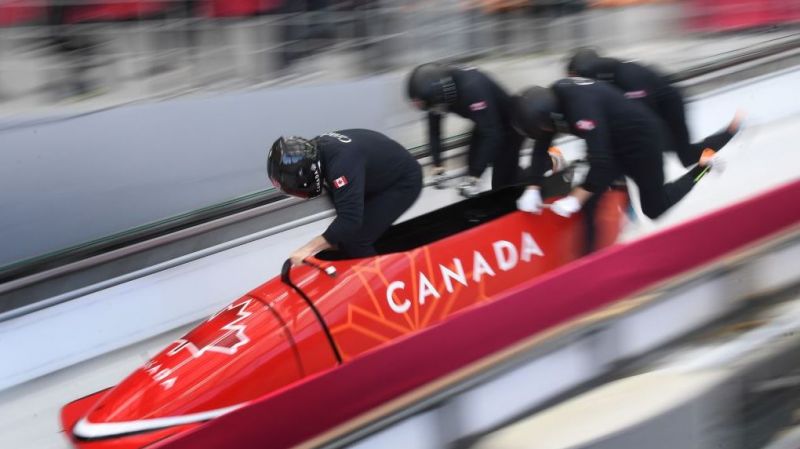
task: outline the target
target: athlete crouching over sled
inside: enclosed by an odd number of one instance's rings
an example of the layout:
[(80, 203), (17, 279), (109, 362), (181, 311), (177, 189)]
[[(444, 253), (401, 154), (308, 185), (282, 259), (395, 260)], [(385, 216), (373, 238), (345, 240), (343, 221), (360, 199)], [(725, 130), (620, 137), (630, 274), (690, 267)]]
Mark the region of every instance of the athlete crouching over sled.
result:
[(331, 195), (337, 215), (326, 231), (292, 253), (290, 259), (294, 265), (299, 265), (307, 258), (327, 249), (336, 248), (349, 257), (367, 257), (375, 254), (374, 243), (416, 200), (422, 188), (422, 170), (416, 159), (400, 144), (377, 132), (363, 129), (350, 129), (324, 134), (310, 140), (299, 137), (278, 138), (269, 150), (267, 166), (269, 178), (276, 187), (285, 193), (302, 198), (311, 198), (321, 195), (324, 186)]
[(575, 51), (567, 66), (568, 75), (594, 79), (609, 82), (622, 90), (626, 98), (642, 103), (662, 119), (671, 142), (663, 149), (676, 152), (684, 167), (689, 167), (701, 160), (722, 169), (724, 161), (716, 155), (733, 137), (739, 131), (743, 113), (739, 110), (727, 127), (695, 143), (691, 143), (686, 120), (684, 99), (679, 89), (672, 85), (664, 76), (647, 66), (630, 61), (623, 61), (601, 56), (592, 48), (583, 48)]
[(416, 67), (408, 77), (407, 94), (415, 107), (427, 111), (429, 143), (434, 164), (434, 182), (440, 186), (444, 173), (441, 157), (441, 122), (448, 113), (452, 112), (474, 122), (469, 141), (467, 176), (458, 188), (461, 195), (468, 198), (477, 195), (479, 191), (478, 180), (490, 164), (493, 168), (491, 185), (493, 189), (516, 184), (519, 172), (519, 154), (524, 139), (512, 128), (508, 110), (510, 97), (501, 85), (481, 71), (473, 68), (459, 68), (437, 63), (428, 63)]
[(608, 84), (584, 78), (566, 78), (556, 82), (549, 88), (531, 87), (514, 97), (512, 105), (515, 126), (521, 132), (535, 140), (532, 164), (533, 173), (530, 185), (518, 201), (520, 210), (537, 213), (541, 211), (542, 201), (539, 189), (543, 173), (549, 169), (551, 164), (547, 151), (556, 133), (570, 133), (585, 140), (590, 168), (584, 183), (573, 189), (569, 195), (553, 203), (551, 209), (554, 213), (566, 217), (579, 211), (592, 195), (604, 192), (614, 180), (623, 175), (630, 177), (637, 184), (643, 213), (651, 218), (656, 218), (682, 199), (711, 167), (702, 161), (677, 180), (664, 184), (661, 126), (656, 116), (642, 104), (628, 100), (619, 90)]

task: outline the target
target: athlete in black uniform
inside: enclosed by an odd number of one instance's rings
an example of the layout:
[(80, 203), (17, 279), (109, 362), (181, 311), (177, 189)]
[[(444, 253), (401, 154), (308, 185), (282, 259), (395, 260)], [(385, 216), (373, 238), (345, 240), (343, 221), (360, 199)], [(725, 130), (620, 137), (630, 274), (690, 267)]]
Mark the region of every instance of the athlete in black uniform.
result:
[[(569, 76), (577, 76), (609, 82), (621, 89), (627, 98), (643, 102), (663, 120), (672, 142), (666, 149), (676, 152), (682, 164), (688, 167), (698, 162), (702, 158), (713, 158), (715, 153), (724, 147), (739, 130), (741, 114), (737, 113), (727, 128), (709, 136), (697, 143), (691, 143), (686, 121), (684, 99), (680, 91), (669, 82), (666, 78), (649, 67), (633, 62), (599, 56), (593, 49), (583, 48), (576, 51), (570, 59), (567, 70)], [(715, 157), (711, 163), (718, 161)]]
[(414, 68), (408, 80), (408, 96), (418, 108), (428, 111), (429, 141), (436, 174), (443, 173), (441, 157), (441, 121), (446, 112), (453, 112), (474, 122), (471, 134), (468, 157), (468, 177), (460, 186), (461, 194), (468, 197), (478, 193), (477, 182), (489, 164), (493, 164), (492, 187), (496, 188), (516, 183), (519, 170), (519, 152), (524, 139), (512, 128), (509, 113), (510, 97), (500, 85), (479, 70), (457, 68), (435, 63), (428, 63)]
[(268, 155), (268, 175), (273, 184), (285, 193), (303, 198), (312, 198), (321, 194), (324, 186), (331, 195), (337, 215), (325, 232), (294, 252), (290, 257), (295, 265), (323, 250), (335, 247), (350, 257), (367, 257), (375, 254), (373, 244), (391, 225), (394, 221), (414, 203), (422, 188), (422, 169), (416, 160), (403, 146), (378, 132), (362, 129), (349, 129), (324, 134), (311, 140), (296, 137), (280, 138), (273, 143)]
[(540, 212), (542, 203), (538, 188), (544, 172), (550, 168), (551, 161), (546, 152), (555, 134), (559, 132), (573, 134), (585, 140), (590, 169), (582, 185), (573, 189), (570, 195), (553, 203), (551, 210), (559, 215), (568, 216), (578, 211), (593, 194), (605, 192), (613, 180), (623, 175), (630, 177), (639, 188), (642, 210), (649, 218), (656, 218), (684, 197), (708, 170), (707, 164), (699, 164), (674, 182), (664, 184), (661, 127), (656, 116), (642, 104), (627, 100), (620, 91), (609, 84), (584, 78), (567, 78), (555, 82), (550, 88), (534, 87), (527, 89), (511, 101), (515, 126), (535, 141), (532, 164), (533, 172), (532, 186), (528, 188), (518, 202), (520, 209), (532, 212)]

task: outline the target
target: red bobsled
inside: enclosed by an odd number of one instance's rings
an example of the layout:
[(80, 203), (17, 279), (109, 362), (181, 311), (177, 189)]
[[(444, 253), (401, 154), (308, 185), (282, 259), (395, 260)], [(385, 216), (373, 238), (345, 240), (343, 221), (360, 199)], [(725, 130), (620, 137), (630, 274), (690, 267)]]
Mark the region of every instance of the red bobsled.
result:
[[(392, 227), (376, 246), (380, 255), (369, 258), (342, 260), (333, 252), (323, 253), (309, 265), (289, 270), (241, 297), (173, 343), (115, 387), (72, 402), (61, 410), (62, 427), (73, 443), (81, 449), (124, 449), (141, 448), (214, 418), (309, 375), (333, 368), (360, 354), (437, 323), (466, 308), (473, 307), (522, 282), (556, 268), (580, 256), (584, 239), (583, 215), (565, 219), (546, 211), (539, 216), (516, 211), (515, 202), (521, 191), (516, 187), (466, 200)], [(613, 191), (603, 196), (596, 215), (599, 247), (616, 240), (627, 201), (625, 192)]]

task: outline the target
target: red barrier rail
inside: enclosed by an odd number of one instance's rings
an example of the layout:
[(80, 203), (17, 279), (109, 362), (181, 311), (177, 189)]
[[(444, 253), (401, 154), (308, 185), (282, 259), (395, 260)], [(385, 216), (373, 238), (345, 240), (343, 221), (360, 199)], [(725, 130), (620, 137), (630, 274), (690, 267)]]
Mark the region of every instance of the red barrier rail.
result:
[(201, 3), (201, 8), (204, 16), (215, 17), (240, 17), (251, 16), (267, 12), (273, 12), (280, 8), (283, 2), (282, 0), (208, 0)]
[(64, 11), (64, 21), (67, 23), (74, 23), (104, 21), (114, 21), (138, 19), (143, 19), (164, 12), (170, 5), (170, 1), (146, 0), (117, 0), (117, 1), (106, 3), (91, 3), (83, 5), (79, 4), (70, 7)]
[(690, 26), (695, 29), (707, 31), (728, 31), (767, 26), (800, 23), (800, 0), (692, 0), (688, 2), (691, 14)]
[(40, 0), (0, 0), (0, 26), (4, 26), (25, 24), (39, 21), (43, 21), (46, 13), (46, 8)]
[(284, 0), (197, 0), (193, 2), (181, 2), (174, 0), (111, 0), (106, 2), (99, 0), (84, 2), (73, 0), (60, 3), (56, 0), (0, 0), (0, 26), (5, 26), (47, 22), (48, 9), (54, 6), (60, 6), (63, 22), (69, 24), (89, 22), (143, 19), (166, 13), (170, 10), (175, 11), (188, 8), (189, 14), (209, 17), (246, 17), (276, 11), (282, 6)]
[(255, 403), (209, 422), (195, 430), (157, 444), (152, 449), (178, 449), (291, 447), (355, 418), (377, 407), (532, 336), (704, 265), (800, 223), (800, 207), (784, 207), (800, 199), (800, 180), (732, 206), (628, 244), (614, 246), (522, 285), (498, 300), (470, 310), (443, 323), (354, 359), (346, 364), (264, 397)]

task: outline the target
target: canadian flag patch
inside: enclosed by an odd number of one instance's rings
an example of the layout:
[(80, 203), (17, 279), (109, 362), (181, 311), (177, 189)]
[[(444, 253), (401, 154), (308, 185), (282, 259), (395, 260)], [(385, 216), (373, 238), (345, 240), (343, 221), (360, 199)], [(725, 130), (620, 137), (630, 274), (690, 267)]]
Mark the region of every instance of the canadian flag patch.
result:
[(643, 90), (638, 90), (636, 91), (629, 91), (624, 94), (626, 98), (631, 99), (638, 99), (647, 97), (647, 91)]
[(579, 129), (585, 131), (590, 131), (594, 129), (595, 127), (595, 122), (591, 120), (580, 120), (576, 122), (575, 126)]
[(471, 103), (469, 107), (471, 111), (479, 111), (487, 108), (487, 102), (485, 101), (478, 101), (480, 102)]
[(333, 186), (338, 189), (343, 187), (347, 185), (348, 181), (346, 177), (345, 176), (341, 176), (332, 181)]

